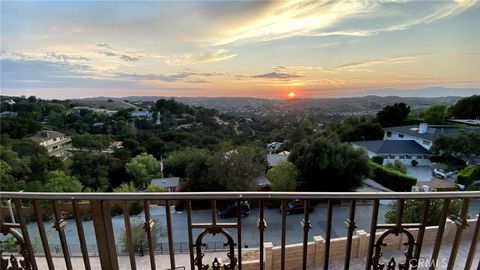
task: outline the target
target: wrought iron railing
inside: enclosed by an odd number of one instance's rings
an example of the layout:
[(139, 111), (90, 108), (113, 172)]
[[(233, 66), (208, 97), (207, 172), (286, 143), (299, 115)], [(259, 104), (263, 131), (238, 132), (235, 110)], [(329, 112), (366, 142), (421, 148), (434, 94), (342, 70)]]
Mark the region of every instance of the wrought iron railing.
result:
[[(49, 269), (55, 269), (52, 253), (43, 218), (45, 211), (52, 214), (54, 227), (57, 232), (66, 269), (73, 269), (70, 247), (65, 232), (64, 205), (70, 204), (85, 269), (92, 269), (88, 247), (86, 242), (81, 210), (79, 204), (88, 205), (87, 210), (92, 219), (100, 264), (102, 269), (119, 269), (118, 252), (117, 248), (118, 242), (113, 233), (111, 205), (119, 205), (123, 210), (123, 218), (125, 227), (126, 245), (131, 269), (138, 269), (136, 251), (132, 238), (132, 226), (130, 222), (129, 207), (131, 202), (140, 202), (143, 206), (144, 228), (147, 238), (146, 244), (151, 269), (156, 269), (155, 250), (152, 231), (154, 224), (151, 213), (151, 202), (160, 203), (165, 206), (166, 228), (170, 268), (174, 269), (178, 266), (176, 262), (171, 207), (174, 202), (183, 201), (186, 207), (188, 240), (189, 264), (191, 269), (242, 269), (242, 208), (237, 206), (234, 222), (220, 222), (217, 218), (217, 202), (224, 200), (234, 201), (240, 206), (241, 202), (247, 200), (255, 204), (258, 209), (258, 219), (257, 224), (259, 253), (257, 267), (262, 270), (273, 267), (265, 264), (267, 259), (264, 234), (267, 229), (264, 210), (266, 205), (273, 201), (279, 202), (281, 217), (280, 256), (279, 269), (287, 269), (286, 261), (291, 254), (287, 254), (286, 242), (288, 201), (297, 200), (303, 201), (303, 218), (301, 225), (303, 229), (302, 254), (298, 268), (307, 269), (309, 262), (309, 233), (312, 227), (310, 205), (319, 201), (326, 206), (326, 224), (322, 229), (325, 233), (320, 265), (325, 269), (329, 268), (331, 258), (332, 228), (334, 205), (341, 201), (348, 204), (349, 210), (348, 217), (345, 222), (347, 231), (344, 248), (344, 269), (350, 269), (353, 243), (356, 224), (358, 204), (368, 203), (372, 205), (370, 228), (365, 254), (366, 258), (365, 269), (417, 269), (420, 256), (432, 200), (441, 200), (443, 203), (430, 261), (437, 262), (452, 202), (459, 200), (461, 204), (461, 210), (455, 221), (456, 229), (448, 259), (447, 269), (457, 269), (458, 265), (456, 259), (463, 232), (468, 224), (467, 220), (470, 201), (480, 199), (480, 192), (365, 193), (273, 192), (227, 192), (177, 193), (26, 193), (0, 192), (1, 202), (13, 201), (14, 215), (12, 221), (7, 221), (8, 212), (2, 214), (1, 233), (13, 235), (20, 247), (17, 255), (24, 258), (18, 258), (13, 254), (6, 258), (2, 258), (2, 270), (12, 266), (25, 269), (38, 269), (36, 255), (45, 259)], [(225, 248), (228, 252), (226, 262), (222, 265), (217, 258), (210, 262), (204, 262), (204, 236), (209, 235), (222, 235), (226, 238)], [(398, 262), (393, 258), (386, 262), (380, 260), (383, 255), (384, 239), (391, 235), (397, 236), (403, 235), (405, 250), (403, 261)], [(477, 220), (472, 223), (474, 227), (466, 259), (462, 263), (464, 269), (473, 269), (474, 259), (480, 232), (480, 219), (477, 209), (473, 216)], [(378, 224), (379, 208), (381, 200), (396, 200), (396, 221), (391, 224)], [(192, 218), (192, 203), (209, 200), (211, 207), (211, 217), (209, 222), (194, 222)], [(423, 207), (419, 214), (419, 223), (404, 223), (403, 218), (407, 200), (421, 200)], [(34, 216), (38, 229), (42, 252), (35, 252), (28, 227), (28, 213)], [(429, 269), (435, 269), (436, 265), (432, 263)], [(480, 262), (476, 267), (480, 270)]]

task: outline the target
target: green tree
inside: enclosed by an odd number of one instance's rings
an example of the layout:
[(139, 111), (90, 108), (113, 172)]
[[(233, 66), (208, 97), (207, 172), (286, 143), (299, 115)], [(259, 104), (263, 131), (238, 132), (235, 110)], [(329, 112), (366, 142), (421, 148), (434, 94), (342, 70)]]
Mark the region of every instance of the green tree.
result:
[(447, 112), (447, 106), (444, 104), (436, 104), (429, 106), (425, 111), (424, 117), (424, 121), (430, 124), (440, 124), (444, 123), (446, 118)]
[(75, 177), (67, 175), (62, 171), (52, 171), (47, 174), (45, 185), (45, 191), (52, 192), (81, 192), (83, 187), (81, 183)]
[(458, 101), (455, 105), (451, 106), (448, 110), (449, 115), (460, 119), (475, 119), (480, 117), (480, 95), (474, 95), (472, 96), (463, 98)]
[(150, 184), (150, 186), (149, 184), (145, 190), (147, 192), (163, 192), (165, 191), (164, 188), (161, 187), (157, 185), (154, 185)]
[(271, 187), (273, 191), (295, 191), (296, 187), (296, 180), (298, 176), (298, 172), (297, 169), (293, 163), (286, 161), (281, 161), (278, 165), (273, 167), (268, 171), (267, 175), (267, 179), (269, 179), (271, 183)]
[(396, 103), (393, 105), (388, 105), (382, 109), (382, 110), (377, 113), (377, 121), (384, 127), (388, 127), (400, 125), (404, 124), (404, 123), (407, 118), (409, 113), (410, 113), (410, 106), (408, 106), (404, 103)]
[(25, 184), (30, 180), (31, 171), (29, 165), (29, 158), (20, 158), (17, 153), (12, 150), (9, 146), (0, 145), (0, 190), (7, 191), (17, 191), (23, 189)]
[(131, 176), (136, 187), (143, 189), (147, 187), (153, 177), (158, 177), (160, 170), (159, 161), (153, 156), (146, 153), (143, 153), (131, 159), (131, 161), (127, 163), (125, 167), (127, 173)]
[(372, 121), (366, 118), (351, 117), (346, 119), (339, 125), (335, 126), (333, 132), (337, 133), (340, 137), (342, 141), (350, 142), (354, 141), (373, 140), (379, 140), (383, 139), (384, 133), (382, 126), (378, 123)]
[[(132, 237), (132, 241), (134, 250), (139, 254), (143, 254), (148, 251), (148, 241), (147, 234), (144, 228), (145, 224), (140, 221), (134, 221), (131, 225)], [(159, 238), (165, 235), (165, 229), (161, 225), (158, 219), (153, 219), (153, 226), (151, 229), (152, 242), (154, 248), (157, 247)], [(127, 252), (127, 238), (125, 229), (122, 229), (120, 239), (120, 243), (124, 246), (123, 251)]]
[(71, 159), (71, 164), (70, 169), (73, 175), (77, 177), (81, 181), (83, 185), (94, 190), (102, 191), (106, 191), (112, 186), (114, 187), (125, 181), (127, 181), (129, 177), (126, 173), (124, 163), (120, 160), (109, 154), (103, 153), (75, 152)]
[(2, 118), (1, 123), (2, 126), (0, 130), (1, 134), (8, 134), (12, 138), (18, 139), (34, 135), (34, 133), (41, 130), (42, 126), (40, 122), (33, 120), (25, 118), (19, 117), (10, 117), (8, 118)]
[(267, 166), (266, 161), (266, 151), (261, 147), (257, 145), (241, 145), (243, 146), (233, 148), (232, 146), (226, 145), (213, 155), (209, 162), (209, 175), (202, 180), (209, 188), (209, 190), (216, 191), (251, 191), (256, 190), (256, 179), (264, 174)]
[(467, 130), (463, 130), (454, 135), (449, 136), (443, 134), (439, 136), (434, 140), (431, 150), (433, 154), (446, 157), (462, 158), (480, 154), (480, 134), (473, 132), (469, 132), (467, 128)]
[[(122, 193), (128, 193), (137, 192), (138, 190), (134, 185), (132, 182), (125, 182), (127, 183), (123, 183), (116, 188), (113, 189), (113, 192)], [(140, 213), (143, 209), (143, 205), (138, 201), (129, 201), (128, 204), (129, 214), (132, 215), (136, 215)], [(118, 204), (113, 204), (111, 208), (111, 211), (112, 215), (119, 215), (123, 213), (123, 208)]]
[(82, 149), (95, 150), (99, 151), (104, 150), (108, 148), (112, 140), (109, 135), (97, 134), (83, 134), (85, 135), (80, 135), (72, 136), (72, 143), (74, 147)]
[(362, 180), (369, 175), (370, 169), (368, 163), (369, 159), (365, 152), (359, 149), (355, 149), (348, 144), (339, 142), (325, 137), (311, 137), (294, 146), (288, 159), (295, 164), (299, 172), (298, 181), (305, 182), (310, 191), (353, 191), (362, 185)]
[[(420, 200), (406, 200), (404, 208), (403, 223), (420, 223), (421, 215), (423, 207), (424, 201)], [(442, 213), (443, 205), (443, 200), (431, 200), (429, 205), (429, 209), (427, 219), (427, 226), (435, 226), (439, 225)], [(452, 200), (449, 208), (448, 215), (450, 219), (455, 220), (456, 217), (458, 217), (460, 209), (460, 204), (459, 200)], [(394, 203), (389, 211), (385, 213), (385, 218), (388, 223), (396, 223), (397, 216), (397, 203)]]

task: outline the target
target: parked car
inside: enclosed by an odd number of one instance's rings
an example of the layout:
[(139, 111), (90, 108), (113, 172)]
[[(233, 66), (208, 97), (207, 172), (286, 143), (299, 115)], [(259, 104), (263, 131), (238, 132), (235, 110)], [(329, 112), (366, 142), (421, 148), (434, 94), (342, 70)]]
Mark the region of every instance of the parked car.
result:
[[(236, 202), (232, 204), (227, 204), (223, 206), (218, 209), (218, 215), (222, 218), (230, 218), (237, 217), (237, 207), (238, 203)], [(250, 213), (250, 206), (247, 201), (242, 201), (240, 204), (240, 216), (243, 217), (247, 217)]]
[(436, 177), (441, 179), (452, 178), (456, 178), (457, 172), (458, 171), (448, 171), (444, 169), (434, 168), (432, 175)]
[[(305, 207), (304, 202), (301, 200), (295, 200), (287, 203), (286, 213), (287, 215), (297, 213), (304, 213)], [(309, 212), (312, 212), (314, 209), (311, 205), (309, 208)], [(279, 210), (281, 214), (282, 212), (282, 208), (281, 206)]]

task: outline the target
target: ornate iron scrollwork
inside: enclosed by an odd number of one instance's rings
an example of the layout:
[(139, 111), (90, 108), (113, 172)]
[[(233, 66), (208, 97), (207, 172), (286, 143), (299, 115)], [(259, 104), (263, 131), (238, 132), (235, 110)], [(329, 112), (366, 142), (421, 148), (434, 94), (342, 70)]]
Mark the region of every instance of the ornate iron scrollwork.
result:
[[(380, 259), (383, 255), (382, 250), (382, 246), (387, 246), (387, 244), (383, 242), (385, 238), (389, 235), (394, 234), (392, 235), (399, 236), (401, 233), (407, 237), (407, 242), (403, 243), (404, 246), (407, 246), (407, 251), (404, 253), (405, 257), (405, 262), (401, 263), (398, 263), (398, 269), (402, 270), (404, 269), (408, 269), (410, 262), (413, 257), (413, 249), (416, 244), (413, 235), (409, 231), (402, 228), (396, 229), (390, 229), (384, 232), (378, 239), (375, 244), (375, 253), (372, 259), (373, 265), (373, 269), (376, 270), (376, 269), (383, 270), (385, 267), (385, 263), (380, 263)], [(396, 259), (392, 257), (387, 264), (386, 270), (395, 270), (397, 265)]]
[(19, 252), (23, 259), (17, 259), (12, 253), (8, 258), (4, 258), (3, 255), (4, 250), (0, 249), (1, 265), (1, 270), (21, 270), (19, 269), (29, 270), (31, 269), (30, 260), (26, 246), (24, 240), (22, 236), (19, 232), (14, 229), (9, 227), (2, 224), (1, 227), (1, 233), (4, 235), (11, 234), (15, 239), (20, 248)]
[[(223, 269), (228, 270), (234, 270), (237, 263), (237, 259), (235, 255), (234, 249), (236, 244), (230, 234), (222, 228), (214, 226), (207, 228), (198, 236), (194, 245), (196, 249), (196, 256), (194, 262), (198, 269), (205, 270), (209, 269), (209, 264), (203, 264), (203, 260), (204, 254), (201, 249), (207, 245), (202, 242), (205, 235), (210, 234), (214, 235), (221, 234), (225, 236), (227, 240), (223, 245), (229, 247), (229, 253), (228, 251), (227, 256), (231, 262), (228, 264), (223, 264)], [(216, 257), (212, 264), (212, 270), (218, 270), (222, 269), (222, 265), (220, 263)]]

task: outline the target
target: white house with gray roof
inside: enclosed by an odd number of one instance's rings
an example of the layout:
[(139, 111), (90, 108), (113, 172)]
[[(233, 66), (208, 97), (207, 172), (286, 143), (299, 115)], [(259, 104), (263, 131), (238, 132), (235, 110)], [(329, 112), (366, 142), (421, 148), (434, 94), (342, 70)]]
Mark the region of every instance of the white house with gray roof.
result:
[(399, 161), (408, 166), (411, 166), (413, 159), (417, 161), (419, 166), (425, 166), (430, 165), (430, 152), (415, 141), (413, 140), (376, 140), (372, 141), (362, 141), (350, 142), (354, 148), (363, 148), (368, 154), (369, 158), (376, 156), (380, 156), (384, 158), (384, 165), (390, 162), (393, 163)]
[(411, 140), (415, 141), (420, 145), (426, 149), (430, 150), (436, 137), (440, 135), (454, 135), (461, 130), (468, 132), (473, 132), (480, 133), (480, 128), (459, 128), (455, 126), (449, 125), (429, 125), (425, 123), (421, 123), (420, 125), (410, 125), (404, 126), (388, 127), (384, 128), (384, 140)]

